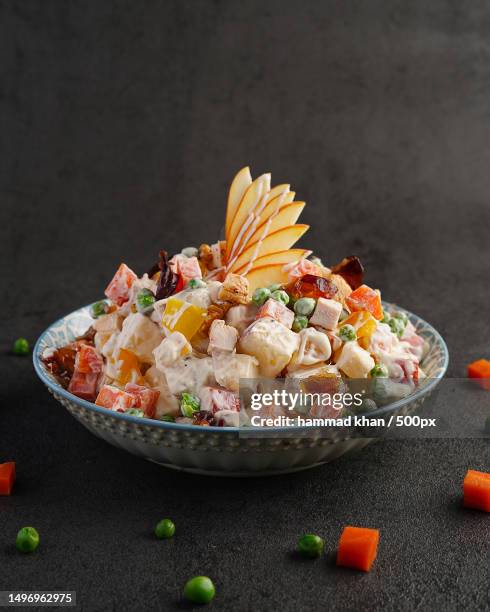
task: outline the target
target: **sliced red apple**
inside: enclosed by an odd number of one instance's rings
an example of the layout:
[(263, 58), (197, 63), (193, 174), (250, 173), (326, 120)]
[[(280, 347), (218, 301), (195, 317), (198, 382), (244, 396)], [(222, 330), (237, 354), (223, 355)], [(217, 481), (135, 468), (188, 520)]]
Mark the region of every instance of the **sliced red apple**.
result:
[[(287, 250), (279, 251), (267, 254), (257, 258), (250, 269), (250, 271), (256, 268), (271, 265), (279, 264), (284, 265), (298, 261), (309, 256), (313, 252), (303, 249), (289, 249)], [(236, 270), (236, 273), (242, 274), (249, 264), (245, 264), (240, 268)]]
[(249, 292), (252, 293), (259, 287), (265, 287), (274, 283), (287, 284), (289, 280), (288, 272), (284, 270), (285, 264), (280, 263), (276, 263), (255, 268), (246, 274), (246, 277), (249, 283)]
[(226, 255), (228, 261), (233, 252), (237, 249), (243, 235), (253, 219), (254, 210), (260, 206), (262, 199), (266, 197), (270, 189), (270, 182), (271, 176), (269, 173), (261, 176), (251, 183), (245, 192), (233, 218), (227, 240), (227, 248)]
[(252, 265), (258, 257), (278, 251), (287, 250), (309, 229), (309, 225), (299, 224), (284, 228), (267, 235), (263, 240), (260, 240), (253, 244), (248, 245), (236, 259), (230, 261), (228, 265), (228, 272), (232, 272), (250, 262)]
[(225, 234), (227, 240), (228, 238), (229, 232), (233, 218), (246, 190), (252, 184), (252, 178), (250, 173), (250, 169), (248, 166), (243, 168), (237, 173), (232, 182), (228, 195), (226, 216), (225, 229)]

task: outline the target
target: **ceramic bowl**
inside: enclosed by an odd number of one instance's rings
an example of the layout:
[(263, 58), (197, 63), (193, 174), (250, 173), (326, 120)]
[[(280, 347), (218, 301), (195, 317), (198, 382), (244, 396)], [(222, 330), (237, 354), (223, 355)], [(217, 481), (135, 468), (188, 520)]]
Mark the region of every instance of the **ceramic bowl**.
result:
[[(251, 476), (279, 474), (302, 470), (323, 464), (349, 452), (358, 450), (371, 442), (372, 438), (339, 435), (326, 437), (321, 431), (310, 428), (268, 428), (263, 434), (246, 435), (240, 428), (204, 427), (146, 419), (111, 411), (74, 396), (62, 387), (44, 366), (41, 356), (46, 348), (60, 347), (84, 333), (92, 322), (88, 305), (65, 316), (50, 326), (38, 339), (33, 354), (33, 361), (36, 372), (53, 396), (82, 424), (95, 435), (120, 448), (166, 467), (199, 474), (229, 476)], [(382, 408), (384, 414), (411, 414), (419, 408), (444, 375), (448, 364), (448, 352), (444, 340), (434, 328), (415, 315), (396, 306), (405, 313), (427, 342), (428, 349), (421, 365), (430, 381), (405, 398)], [(395, 307), (385, 303), (387, 309)]]

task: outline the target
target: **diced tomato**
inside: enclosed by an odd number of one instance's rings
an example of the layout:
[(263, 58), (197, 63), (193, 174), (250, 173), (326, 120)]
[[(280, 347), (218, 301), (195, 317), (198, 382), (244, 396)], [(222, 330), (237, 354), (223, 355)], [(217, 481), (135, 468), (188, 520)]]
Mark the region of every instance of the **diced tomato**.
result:
[(224, 410), (229, 410), (240, 411), (240, 398), (234, 393), (225, 389), (210, 387), (204, 387), (201, 392), (200, 396), (201, 402), (201, 410), (208, 411), (214, 413)]
[(133, 383), (128, 383), (125, 387), (125, 392), (133, 396), (134, 400), (134, 407), (143, 410), (146, 417), (151, 418), (155, 417), (156, 404), (160, 395), (160, 391)]
[(202, 278), (202, 272), (197, 257), (187, 257), (184, 255), (178, 254), (171, 259), (169, 263), (173, 272), (179, 274), (182, 278), (184, 285), (190, 280), (194, 278)]
[(111, 300), (119, 306), (120, 306), (129, 300), (130, 289), (137, 278), (137, 276), (126, 264), (121, 263), (113, 278), (105, 290), (105, 295)]
[(463, 483), (464, 495), (464, 506), (467, 507), (481, 510), (486, 512), (490, 512), (490, 473), (488, 473), (472, 470), (468, 470)]
[(0, 495), (11, 495), (12, 489), (15, 481), (16, 473), (16, 466), (15, 462), (8, 462), (0, 464)]
[(271, 317), (290, 329), (292, 326), (294, 319), (294, 314), (292, 310), (288, 309), (285, 305), (278, 301), (271, 298), (269, 298), (260, 308), (257, 314), (256, 318)]
[(134, 406), (135, 396), (110, 385), (103, 385), (95, 401), (95, 404), (115, 411), (122, 412)]
[(365, 285), (362, 285), (346, 297), (345, 301), (347, 306), (351, 312), (360, 311), (368, 311), (373, 315), (375, 319), (380, 320), (383, 318), (383, 311), (379, 292)]
[(377, 555), (377, 550), (379, 539), (379, 530), (358, 527), (346, 526), (341, 535), (337, 555), (337, 565), (358, 569), (366, 572), (370, 571), (372, 565)]
[(468, 365), (467, 369), (468, 377), (478, 379), (479, 384), (485, 389), (490, 390), (490, 361), (484, 359), (480, 359)]

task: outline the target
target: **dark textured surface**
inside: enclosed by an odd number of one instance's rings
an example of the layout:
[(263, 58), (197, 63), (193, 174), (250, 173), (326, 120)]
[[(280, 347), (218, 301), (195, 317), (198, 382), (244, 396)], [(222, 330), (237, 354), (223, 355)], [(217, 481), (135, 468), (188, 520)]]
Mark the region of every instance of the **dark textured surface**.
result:
[[(219, 590), (212, 609), (235, 610), (484, 609), (488, 602), (488, 516), (460, 509), (461, 480), (468, 467), (490, 469), (488, 441), (388, 441), (319, 469), (286, 477), (240, 481), (207, 479), (169, 472), (119, 451), (92, 437), (55, 402), (35, 377), (30, 362), (7, 355), (11, 342), (20, 334), (34, 340), (51, 321), (98, 296), (120, 260), (143, 272), (161, 247), (172, 250), (215, 238), (222, 224), (227, 186), (237, 169), (249, 162), (255, 174), (270, 170), (276, 183), (290, 181), (307, 205), (303, 219), (313, 225), (306, 242), (331, 263), (354, 251), (366, 262), (369, 283), (382, 288), (385, 299), (399, 301), (434, 324), (446, 337), (451, 355), (450, 374), (463, 376), (465, 363), (488, 352), (490, 141), (489, 105), (490, 93), (490, 10), (486, 2), (57, 2), (0, 2), (0, 186), (2, 285), (2, 408), (0, 424), (0, 459), (16, 459), (19, 473), (14, 497), (0, 499), (0, 588), (74, 589), (84, 610), (185, 609), (179, 598), (183, 582), (197, 572), (212, 576)], [(381, 528), (380, 558), (369, 576), (336, 569), (331, 558), (306, 564), (290, 554), (298, 535), (307, 530), (323, 534), (332, 553), (345, 522)], [(34, 556), (20, 556), (12, 546), (18, 528), (29, 523), (39, 528), (43, 544)], [(163, 516), (173, 516), (178, 528), (173, 542), (155, 542), (151, 536), (152, 525)]]

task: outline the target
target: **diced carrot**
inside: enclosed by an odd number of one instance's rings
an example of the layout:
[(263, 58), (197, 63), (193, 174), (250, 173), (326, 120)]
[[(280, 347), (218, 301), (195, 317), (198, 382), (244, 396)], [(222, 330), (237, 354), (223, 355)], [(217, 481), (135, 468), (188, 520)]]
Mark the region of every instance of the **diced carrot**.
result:
[(464, 497), (464, 506), (467, 507), (482, 510), (486, 512), (490, 512), (490, 473), (488, 473), (472, 470), (468, 470), (463, 483)]
[(368, 572), (377, 556), (377, 550), (379, 539), (379, 530), (359, 527), (346, 526), (341, 535), (337, 555), (337, 565), (353, 568)]
[(473, 362), (467, 366), (467, 373), (469, 378), (474, 378), (478, 379), (479, 384), (485, 389), (490, 390), (490, 361), (484, 359), (480, 359), (474, 362)]
[(16, 475), (16, 466), (15, 462), (7, 462), (0, 465), (0, 495), (9, 495), (11, 494)]
[(373, 315), (375, 319), (380, 320), (383, 318), (383, 311), (379, 292), (365, 285), (362, 285), (346, 297), (345, 301), (347, 306), (351, 312), (360, 311), (368, 311)]

